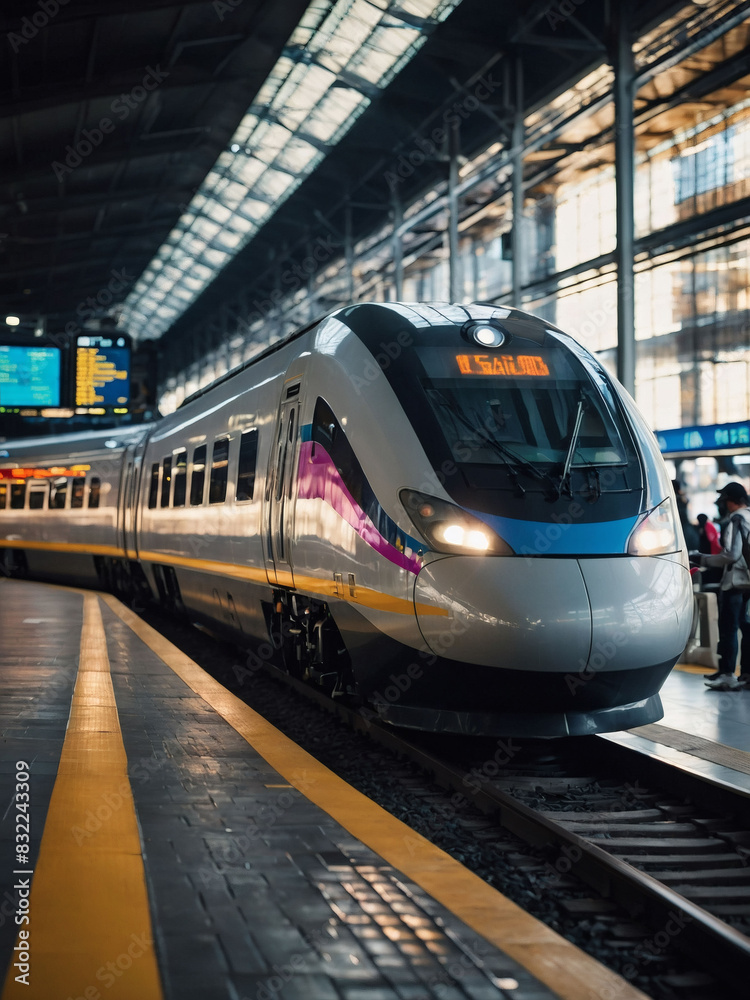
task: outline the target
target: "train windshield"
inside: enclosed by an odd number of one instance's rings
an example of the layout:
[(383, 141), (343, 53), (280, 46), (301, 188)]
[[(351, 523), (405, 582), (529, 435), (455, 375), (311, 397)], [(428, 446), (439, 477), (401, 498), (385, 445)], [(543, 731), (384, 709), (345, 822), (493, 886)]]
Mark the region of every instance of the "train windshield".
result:
[(486, 379), (463, 376), (459, 378), (436, 378), (423, 381), (423, 389), (456, 463), (501, 464), (526, 462), (536, 466), (565, 466), (574, 467), (624, 465), (628, 461), (624, 445), (609, 413), (593, 387), (585, 381), (576, 379), (518, 378)]

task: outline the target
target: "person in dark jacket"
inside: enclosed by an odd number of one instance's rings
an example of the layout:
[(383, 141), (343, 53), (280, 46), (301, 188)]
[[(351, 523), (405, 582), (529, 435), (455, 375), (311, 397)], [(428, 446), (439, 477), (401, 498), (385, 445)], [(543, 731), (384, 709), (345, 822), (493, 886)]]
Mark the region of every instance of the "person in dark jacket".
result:
[(689, 520), (688, 511), (688, 499), (678, 479), (671, 481), (674, 489), (678, 514), (688, 551), (699, 549), (699, 536), (697, 527)]
[[(725, 536), (723, 549), (720, 553), (696, 556), (701, 566), (724, 567), (719, 592), (719, 667), (718, 672), (705, 678), (706, 685), (715, 690), (732, 690), (747, 687), (750, 676), (750, 624), (747, 620), (748, 602), (750, 598), (750, 570), (743, 556), (743, 535), (746, 543), (750, 540), (750, 511), (748, 507), (748, 495), (742, 483), (731, 482), (720, 490), (717, 505), (725, 505), (730, 517)], [(734, 675), (738, 649), (737, 634), (738, 628), (742, 634), (741, 655), (741, 670), (739, 679)]]

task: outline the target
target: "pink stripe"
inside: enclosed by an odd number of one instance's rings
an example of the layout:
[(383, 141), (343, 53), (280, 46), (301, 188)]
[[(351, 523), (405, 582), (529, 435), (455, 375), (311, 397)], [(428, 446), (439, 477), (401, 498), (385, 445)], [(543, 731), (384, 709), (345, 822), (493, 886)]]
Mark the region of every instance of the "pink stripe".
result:
[(308, 441), (301, 444), (298, 475), (298, 499), (322, 499), (352, 527), (368, 545), (394, 564), (417, 575), (422, 567), (421, 560), (415, 556), (408, 556), (389, 543), (377, 530), (372, 521), (356, 502), (346, 487), (339, 473), (327, 452), (320, 444)]

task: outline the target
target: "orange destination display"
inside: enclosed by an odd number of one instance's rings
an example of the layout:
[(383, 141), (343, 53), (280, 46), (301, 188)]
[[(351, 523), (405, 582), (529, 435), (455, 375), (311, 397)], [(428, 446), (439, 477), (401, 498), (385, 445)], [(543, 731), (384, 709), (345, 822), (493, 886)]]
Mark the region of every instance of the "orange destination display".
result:
[(503, 354), (499, 355), (477, 354), (461, 354), (455, 356), (460, 373), (477, 375), (532, 376), (545, 376), (550, 374), (548, 366), (541, 356), (531, 355), (517, 355)]
[(76, 352), (76, 371), (75, 402), (76, 406), (115, 408), (116, 412), (121, 408), (127, 407), (130, 395), (129, 383), (130, 379), (130, 350), (124, 337), (112, 338), (90, 335), (85, 335), (77, 337)]

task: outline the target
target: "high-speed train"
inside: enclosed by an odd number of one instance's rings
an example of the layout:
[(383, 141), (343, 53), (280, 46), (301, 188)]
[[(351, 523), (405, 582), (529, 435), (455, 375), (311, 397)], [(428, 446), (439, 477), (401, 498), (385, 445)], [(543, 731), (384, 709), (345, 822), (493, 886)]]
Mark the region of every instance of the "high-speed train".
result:
[(0, 556), (5, 573), (110, 588), (123, 595), (152, 598), (230, 635), (300, 677), (353, 697), (393, 725), (447, 732), (550, 737), (625, 729), (661, 718), (660, 687), (686, 644), (692, 620), (692, 586), (671, 484), (652, 434), (627, 393), (581, 345), (553, 325), (516, 309), (476, 305), (368, 303), (345, 307), (282, 341), (186, 400), (176, 412), (147, 426), (0, 443)]

